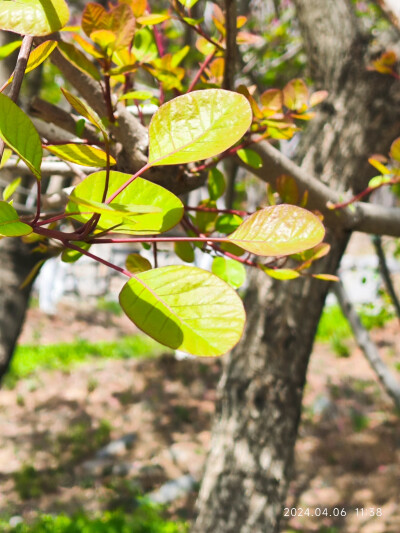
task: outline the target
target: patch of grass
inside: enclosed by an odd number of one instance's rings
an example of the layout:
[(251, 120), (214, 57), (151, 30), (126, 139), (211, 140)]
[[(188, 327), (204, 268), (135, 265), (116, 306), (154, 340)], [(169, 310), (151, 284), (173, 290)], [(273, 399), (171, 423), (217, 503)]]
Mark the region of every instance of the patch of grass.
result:
[[(329, 342), (334, 352), (341, 357), (348, 357), (350, 352), (344, 340), (352, 337), (352, 331), (348, 322), (338, 305), (332, 305), (324, 308), (317, 330), (316, 341), (325, 342)], [(364, 304), (357, 310), (362, 323), (367, 330), (375, 328), (382, 328), (387, 322), (393, 318), (393, 313), (386, 305), (379, 308), (373, 304)]]
[(335, 335), (340, 339), (350, 338), (352, 334), (351, 329), (339, 306), (337, 305), (333, 305), (331, 306), (325, 306), (317, 330), (316, 341), (325, 342), (330, 342)]
[(143, 503), (131, 514), (126, 514), (121, 511), (105, 512), (101, 516), (91, 517), (83, 513), (78, 514), (71, 517), (63, 514), (57, 516), (47, 515), (42, 515), (31, 524), (21, 523), (11, 528), (6, 522), (0, 522), (0, 528), (3, 533), (118, 533), (188, 533), (188, 524), (183, 522), (174, 522), (162, 519), (161, 508), (147, 503)]
[(79, 461), (90, 455), (110, 441), (111, 425), (107, 420), (101, 420), (98, 427), (94, 428), (82, 421), (71, 424), (67, 431), (58, 435), (57, 437), (55, 453), (60, 456), (62, 450), (63, 451), (68, 450), (71, 454), (73, 461)]
[(40, 471), (36, 470), (34, 466), (26, 464), (18, 471), (13, 474), (13, 478), (16, 490), (20, 498), (23, 500), (40, 497), (44, 493), (54, 491), (58, 484), (58, 475), (57, 471), (53, 470)]
[(11, 389), (19, 379), (27, 377), (35, 371), (41, 369), (56, 369), (67, 370), (79, 363), (85, 362), (91, 359), (115, 359), (146, 358), (159, 355), (166, 349), (149, 337), (140, 334), (126, 337), (114, 342), (100, 342), (92, 343), (85, 340), (77, 340), (73, 342), (48, 345), (22, 345), (18, 346), (13, 357), (10, 369), (5, 379), (5, 385)]

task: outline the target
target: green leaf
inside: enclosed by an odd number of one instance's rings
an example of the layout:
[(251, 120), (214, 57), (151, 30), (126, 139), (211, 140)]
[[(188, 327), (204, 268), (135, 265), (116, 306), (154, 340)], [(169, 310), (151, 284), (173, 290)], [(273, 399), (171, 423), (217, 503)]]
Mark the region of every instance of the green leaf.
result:
[(391, 178), (388, 176), (379, 175), (370, 179), (369, 184), (368, 182), (368, 187), (373, 188), (377, 188), (382, 186), (382, 185), (391, 181)]
[[(218, 212), (214, 211), (200, 211), (202, 210), (196, 212), (195, 217), (196, 224), (198, 229), (201, 233), (211, 233), (215, 228), (215, 223), (218, 217)], [(199, 203), (198, 207), (211, 208), (216, 208), (216, 202), (211, 200), (204, 200)]]
[(152, 99), (154, 95), (150, 92), (146, 91), (131, 91), (119, 97), (119, 100), (126, 100), (130, 99), (139, 100), (145, 100)]
[(40, 169), (42, 158), (42, 150), (41, 141), (38, 133), (28, 116), (8, 97), (0, 92), (0, 136), (8, 147), (12, 149), (26, 164), (39, 181), (41, 177)]
[(174, 244), (174, 250), (177, 256), (183, 261), (190, 263), (194, 262), (195, 257), (194, 252), (193, 246), (188, 242), (186, 241), (176, 241)]
[(248, 149), (238, 149), (237, 154), (242, 161), (251, 167), (257, 169), (262, 167), (263, 165), (262, 158), (254, 150)]
[(78, 197), (73, 194), (71, 194), (69, 198), (74, 203), (84, 207), (86, 213), (106, 214), (107, 218), (112, 218), (115, 224), (116, 219), (120, 220), (124, 219), (131, 224), (132, 222), (130, 218), (145, 213), (157, 213), (161, 212), (161, 208), (153, 206), (143, 205), (122, 204), (110, 203), (108, 204)]
[(67, 89), (61, 88), (61, 90), (67, 100), (70, 104), (77, 112), (88, 120), (104, 134), (107, 135), (107, 133), (100, 119), (93, 109), (92, 109), (85, 103), (79, 98), (70, 93)]
[(120, 294), (120, 303), (124, 311), (137, 327), (159, 342), (173, 349), (179, 349), (194, 355), (205, 356), (219, 356), (233, 348), (240, 338), (244, 327), (245, 315), (242, 302), (233, 289), (215, 275), (195, 267), (183, 266), (168, 266), (147, 271), (138, 275), (126, 283)]
[(134, 38), (134, 45), (133, 43), (132, 51), (136, 58), (141, 62), (150, 62), (158, 57), (158, 52), (157, 48), (152, 31), (148, 28), (144, 27), (137, 31)]
[(226, 239), (231, 242), (256, 255), (269, 256), (283, 256), (299, 252), (317, 245), (322, 241), (325, 233), (323, 225), (318, 217), (302, 208), (295, 206), (282, 204), (280, 205), (267, 207), (248, 217), (238, 229)]
[[(59, 145), (46, 145), (45, 149), (62, 159), (68, 161), (84, 166), (89, 166), (104, 168), (107, 166), (107, 154), (102, 150), (93, 146), (82, 144), (77, 144), (69, 143), (71, 144)], [(116, 160), (110, 155), (110, 166), (116, 165)]]
[(136, 253), (132, 253), (127, 256), (125, 264), (128, 271), (135, 274), (146, 271), (152, 269), (152, 265), (147, 259)]
[(18, 187), (20, 185), (21, 179), (19, 176), (18, 178), (14, 179), (10, 184), (6, 186), (3, 192), (3, 200), (6, 201), (9, 199)]
[(56, 32), (63, 28), (67, 23), (69, 19), (69, 12), (67, 4), (64, 0), (2, 0), (0, 3), (0, 29), (14, 32), (22, 35), (43, 36)]
[(22, 222), (20, 222), (18, 213), (9, 203), (4, 201), (0, 201), (0, 235), (8, 237), (14, 237), (26, 235), (32, 233), (32, 227)]
[(178, 97), (161, 106), (152, 118), (149, 129), (149, 162), (152, 166), (168, 164), (181, 164), (200, 160), (215, 156), (230, 147), (242, 137), (251, 124), (252, 116), (250, 105), (245, 97), (240, 94), (220, 89), (209, 89), (189, 93)]
[(298, 187), (296, 182), (292, 176), (283, 174), (278, 177), (276, 181), (276, 189), (283, 203), (297, 204), (299, 200), (299, 192)]
[(242, 263), (234, 260), (223, 257), (217, 257), (213, 259), (212, 268), (212, 272), (225, 281), (231, 286), (236, 289), (242, 286), (245, 281), (246, 277), (246, 271)]
[(298, 272), (292, 269), (273, 269), (265, 267), (261, 267), (264, 272), (269, 276), (275, 279), (282, 280), (289, 280), (298, 278), (300, 275)]
[[(73, 263), (77, 261), (83, 256), (82, 252), (69, 248), (65, 248), (67, 249), (64, 249), (61, 255), (61, 260), (66, 263)], [(89, 243), (81, 241), (72, 241), (71, 244), (72, 244), (79, 247), (86, 251), (92, 246)]]
[(225, 179), (222, 173), (217, 168), (213, 167), (209, 172), (208, 177), (208, 185), (207, 183), (210, 199), (215, 201), (223, 195), (225, 191), (226, 187)]
[(224, 214), (219, 216), (217, 220), (215, 228), (218, 232), (227, 234), (231, 233), (239, 227), (243, 223), (243, 219), (239, 215), (233, 214)]
[(94, 64), (78, 49), (72, 44), (61, 41), (59, 44), (59, 49), (62, 55), (71, 63), (81, 71), (87, 74), (91, 77), (97, 81), (101, 81), (101, 77), (100, 73)]
[[(181, 201), (173, 194), (160, 186), (141, 178), (137, 178), (115, 198), (122, 205), (137, 204), (161, 209), (160, 212), (135, 216), (135, 221), (120, 226), (115, 231), (141, 235), (148, 235), (162, 233), (172, 228), (179, 222), (183, 215), (183, 206)], [(106, 171), (100, 171), (90, 175), (74, 189), (73, 194), (77, 197), (96, 202), (102, 201), (106, 177)], [(111, 170), (108, 189), (108, 196), (117, 191), (132, 175)], [(102, 215), (99, 222), (99, 228), (107, 229), (115, 225), (115, 218)], [(72, 213), (79, 211), (84, 212), (86, 208), (77, 206), (74, 202), (69, 202), (67, 206), (67, 212)], [(82, 222), (86, 222), (91, 218), (90, 214), (81, 213), (72, 217)]]
[(0, 60), (4, 59), (10, 55), (17, 49), (21, 46), (22, 42), (21, 40), (16, 40), (11, 42), (7, 43), (2, 46), (0, 46)]

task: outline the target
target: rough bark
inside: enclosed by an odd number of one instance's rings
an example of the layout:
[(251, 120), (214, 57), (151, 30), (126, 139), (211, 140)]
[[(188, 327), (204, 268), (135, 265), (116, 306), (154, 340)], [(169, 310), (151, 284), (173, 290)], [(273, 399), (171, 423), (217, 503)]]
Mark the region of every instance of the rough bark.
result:
[[(329, 283), (307, 278), (284, 283), (268, 281), (260, 272), (252, 275), (246, 302), (249, 323), (242, 341), (227, 359), (219, 388), (219, 398), (210, 451), (198, 503), (199, 515), (193, 530), (197, 533), (270, 533), (278, 531), (293, 464), (293, 450), (300, 418), (302, 397), (308, 363), (315, 333), (329, 287)], [(312, 74), (318, 85), (329, 90), (330, 98), (303, 136), (299, 150), (301, 165), (339, 192), (351, 188), (356, 192), (363, 188), (371, 176), (366, 159), (373, 152), (386, 151), (398, 132), (400, 117), (396, 102), (400, 93), (399, 83), (366, 69), (368, 62), (368, 41), (360, 31), (349, 1), (295, 0)], [(317, 268), (322, 272), (335, 273), (351, 232), (333, 230), (327, 235), (333, 249)]]
[(21, 290), (20, 286), (27, 276), (35, 264), (39, 259), (37, 254), (31, 254), (31, 247), (24, 243), (19, 239), (1, 239), (0, 244), (0, 355), (0, 382), (9, 366), (15, 345), (23, 324), (31, 290), (31, 285)]

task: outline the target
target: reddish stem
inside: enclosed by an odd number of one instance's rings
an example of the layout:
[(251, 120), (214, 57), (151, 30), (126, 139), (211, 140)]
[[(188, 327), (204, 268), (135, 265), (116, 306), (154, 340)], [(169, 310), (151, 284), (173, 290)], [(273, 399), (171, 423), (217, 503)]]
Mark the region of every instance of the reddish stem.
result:
[(69, 243), (64, 243), (66, 247), (77, 251), (96, 261), (101, 263), (131, 278), (134, 277), (129, 271), (122, 268), (116, 265), (111, 263), (104, 259), (89, 252), (88, 251), (81, 248), (68, 242)]
[(130, 179), (126, 182), (116, 191), (108, 198), (105, 201), (106, 205), (110, 203), (127, 187), (138, 177), (152, 166), (148, 162), (146, 165), (133, 175), (132, 175)]
[(379, 185), (372, 187), (368, 187), (347, 201), (335, 204), (328, 203), (330, 204), (328, 206), (331, 210), (344, 208), (351, 204), (355, 203), (365, 196), (382, 187), (388, 185), (392, 185), (397, 184), (400, 182), (399, 178), (394, 178), (389, 181), (384, 182)]
[(200, 78), (206, 68), (211, 61), (214, 57), (216, 53), (216, 49), (206, 57), (205, 61), (201, 64), (199, 69), (192, 81), (187, 91), (187, 93), (189, 93), (193, 90)]
[(234, 214), (242, 217), (245, 216), (253, 214), (250, 212), (238, 210), (228, 209), (222, 209), (210, 207), (196, 206), (198, 207), (188, 206), (184, 206), (185, 210), (188, 211), (212, 212), (214, 212), (224, 214)]

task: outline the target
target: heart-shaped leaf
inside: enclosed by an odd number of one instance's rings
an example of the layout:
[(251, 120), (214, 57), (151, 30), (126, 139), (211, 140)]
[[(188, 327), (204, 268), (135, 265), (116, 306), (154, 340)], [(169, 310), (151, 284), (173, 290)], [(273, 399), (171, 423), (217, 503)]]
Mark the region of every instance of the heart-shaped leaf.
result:
[(41, 177), (40, 169), (42, 158), (42, 150), (41, 141), (38, 133), (28, 116), (8, 97), (0, 93), (0, 136), (8, 147), (12, 149), (26, 164), (39, 181)]
[(126, 283), (120, 294), (120, 304), (127, 315), (140, 329), (159, 342), (167, 346), (200, 356), (214, 356), (221, 355), (229, 350), (239, 341), (244, 327), (245, 315), (242, 301), (233, 289), (215, 275), (195, 267), (183, 266), (168, 266), (155, 269), (139, 274)]
[(64, 0), (2, 0), (0, 3), (0, 29), (14, 32), (22, 35), (41, 36), (47, 35), (55, 32), (63, 28), (69, 20), (69, 12), (67, 4)]
[[(102, 150), (93, 146), (81, 144), (76, 144), (70, 143), (63, 145), (46, 145), (45, 149), (62, 159), (68, 161), (84, 166), (90, 166), (103, 168), (107, 166), (107, 154)], [(116, 164), (116, 160), (110, 155), (110, 165), (112, 166)]]
[(15, 237), (20, 236), (27, 235), (32, 232), (32, 227), (22, 222), (20, 222), (18, 213), (9, 203), (4, 201), (0, 201), (0, 235), (8, 237)]
[(249, 216), (238, 229), (227, 238), (231, 242), (256, 255), (269, 256), (283, 256), (299, 252), (315, 246), (321, 242), (325, 233), (324, 227), (319, 218), (305, 209), (291, 205), (282, 204), (280, 205), (267, 207)]
[[(159, 185), (154, 184), (142, 178), (137, 178), (118, 195), (118, 203), (122, 205), (135, 205), (148, 206), (153, 211), (160, 211), (135, 216), (135, 220), (120, 225), (116, 230), (121, 233), (126, 232), (137, 235), (148, 235), (161, 233), (175, 226), (183, 216), (183, 206), (179, 198)], [(100, 171), (90, 175), (74, 189), (73, 194), (87, 202), (102, 202), (106, 177), (106, 171)], [(122, 172), (110, 171), (107, 197), (117, 191), (131, 176)], [(86, 208), (70, 201), (67, 206), (67, 213), (82, 212), (78, 215), (73, 215), (73, 218), (86, 223), (91, 217)], [(99, 221), (99, 228), (108, 229), (115, 225), (115, 217), (102, 214)]]
[(241, 94), (219, 89), (209, 89), (189, 93), (178, 97), (161, 106), (152, 118), (149, 129), (149, 161), (150, 165), (181, 164), (201, 160), (217, 155), (230, 147), (242, 137), (251, 124), (252, 116), (250, 105), (245, 97)]

